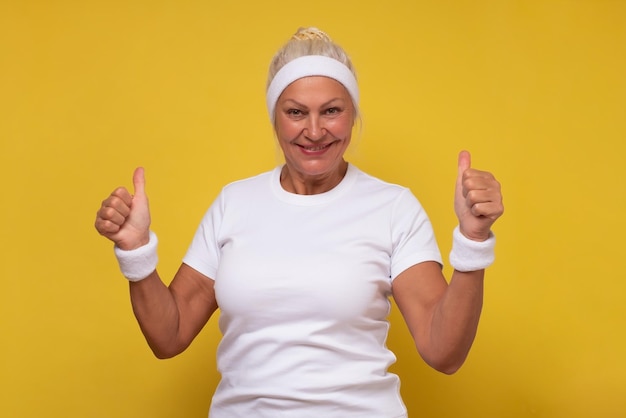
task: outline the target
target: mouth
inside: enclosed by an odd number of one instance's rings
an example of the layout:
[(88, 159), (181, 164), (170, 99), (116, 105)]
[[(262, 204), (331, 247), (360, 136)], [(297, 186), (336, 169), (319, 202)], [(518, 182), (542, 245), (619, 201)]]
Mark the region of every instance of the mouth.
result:
[(327, 144), (311, 146), (306, 146), (298, 144), (296, 144), (302, 151), (308, 154), (315, 154), (322, 153), (325, 151), (333, 145), (333, 143), (329, 143)]

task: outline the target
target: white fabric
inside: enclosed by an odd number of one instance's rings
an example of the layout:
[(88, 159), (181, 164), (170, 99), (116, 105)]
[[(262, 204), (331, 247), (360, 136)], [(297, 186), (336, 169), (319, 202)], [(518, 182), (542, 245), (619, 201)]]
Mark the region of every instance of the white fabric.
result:
[(120, 270), (127, 279), (134, 282), (142, 280), (150, 275), (156, 269), (158, 262), (158, 256), (157, 252), (158, 240), (156, 234), (150, 230), (149, 235), (149, 242), (143, 246), (133, 250), (123, 250), (114, 245), (114, 252), (118, 262)]
[(355, 106), (358, 106), (359, 100), (359, 91), (357, 82), (355, 77), (348, 67), (339, 61), (325, 56), (311, 55), (297, 58), (287, 63), (276, 73), (269, 86), (266, 95), (266, 102), (271, 121), (274, 122), (275, 108), (277, 102), (282, 92), (293, 82), (301, 78), (311, 76), (325, 76), (336, 80), (342, 84), (348, 91), (352, 99)]
[(399, 393), (399, 378), (386, 370), (396, 359), (386, 346), (391, 281), (408, 267), (426, 260), (442, 261), (428, 217), (409, 189), (379, 181), (350, 165), (343, 181), (329, 192), (316, 195), (297, 195), (286, 192), (280, 185), (280, 168), (226, 186), (204, 217), (184, 260), (186, 264), (215, 280), (216, 297), (221, 311), (219, 322), (223, 337), (218, 349), (217, 360), (222, 379), (214, 394), (210, 418), (254, 417), (261, 418), (297, 417), (386, 418), (406, 417), (406, 410)]
[(476, 271), (484, 269), (492, 265), (495, 260), (495, 236), (492, 232), (486, 241), (474, 241), (467, 238), (460, 232), (459, 225), (453, 230), (453, 245), (449, 257), (450, 263), (455, 270), (462, 272)]

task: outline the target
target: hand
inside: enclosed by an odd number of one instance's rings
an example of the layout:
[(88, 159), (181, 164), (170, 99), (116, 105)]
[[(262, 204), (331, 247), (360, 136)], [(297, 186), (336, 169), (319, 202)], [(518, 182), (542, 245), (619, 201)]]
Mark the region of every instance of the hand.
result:
[(461, 151), (458, 158), (458, 175), (456, 183), (455, 200), (454, 205), (456, 214), (459, 220), (459, 225), (461, 233), (468, 238), (477, 241), (483, 241), (489, 238), (491, 227), (504, 211), (500, 184), (491, 173), (471, 168), (471, 157), (468, 151)]
[(132, 196), (127, 189), (123, 187), (118, 188), (112, 192), (110, 196), (102, 202), (102, 206), (97, 213), (95, 224), (97, 231), (102, 235), (114, 242), (116, 246), (123, 250), (132, 250), (149, 243), (149, 229), (151, 221), (147, 197), (145, 193), (144, 169), (140, 167), (135, 170), (133, 177), (134, 194)]

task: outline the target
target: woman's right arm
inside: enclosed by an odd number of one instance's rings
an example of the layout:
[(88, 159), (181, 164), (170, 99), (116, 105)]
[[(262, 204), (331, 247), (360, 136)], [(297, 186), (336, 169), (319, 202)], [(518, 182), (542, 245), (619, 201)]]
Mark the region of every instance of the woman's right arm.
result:
[(156, 357), (163, 359), (173, 357), (186, 349), (203, 327), (217, 308), (214, 290), (214, 281), (185, 264), (181, 265), (169, 287), (162, 282), (156, 270), (145, 279), (135, 282), (130, 282), (130, 293), (133, 310), (142, 331), (149, 345)]
[[(155, 268), (148, 276), (137, 281), (130, 281), (130, 293), (133, 310), (143, 333), (154, 354), (159, 358), (168, 358), (177, 355), (187, 347), (206, 323), (217, 307), (214, 291), (214, 281), (183, 263), (169, 286), (164, 285)], [(144, 170), (138, 167), (133, 175), (134, 192), (132, 196), (126, 188), (121, 187), (114, 190), (108, 198), (103, 201), (96, 217), (95, 227), (99, 233), (112, 241), (118, 249), (125, 251), (135, 250), (147, 244), (150, 239), (150, 213), (145, 188)]]

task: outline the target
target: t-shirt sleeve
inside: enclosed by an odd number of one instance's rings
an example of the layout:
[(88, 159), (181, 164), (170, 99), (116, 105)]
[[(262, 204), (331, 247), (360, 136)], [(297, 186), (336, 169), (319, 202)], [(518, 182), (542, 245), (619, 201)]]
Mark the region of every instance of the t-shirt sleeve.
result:
[(213, 280), (215, 279), (219, 263), (220, 255), (219, 230), (222, 223), (224, 210), (223, 205), (223, 197), (221, 193), (207, 211), (203, 217), (190, 245), (183, 259), (184, 263)]
[(396, 200), (393, 211), (391, 228), (393, 249), (391, 259), (391, 280), (395, 279), (401, 272), (414, 265), (426, 261), (434, 261), (442, 265), (442, 260), (431, 223), (425, 211), (417, 199), (409, 189), (405, 189)]

